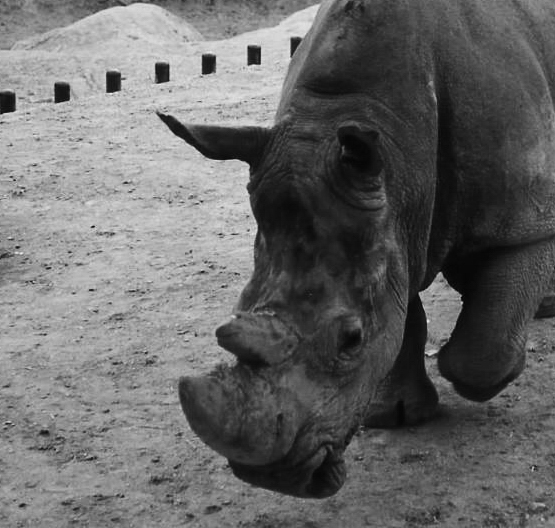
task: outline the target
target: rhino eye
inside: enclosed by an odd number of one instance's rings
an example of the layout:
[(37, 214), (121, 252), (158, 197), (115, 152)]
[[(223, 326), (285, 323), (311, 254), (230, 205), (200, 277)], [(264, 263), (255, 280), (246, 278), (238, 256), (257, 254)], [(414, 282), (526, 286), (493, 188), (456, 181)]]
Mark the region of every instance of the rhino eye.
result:
[(342, 321), (338, 332), (337, 341), (337, 350), (339, 357), (343, 357), (348, 360), (358, 349), (362, 343), (362, 327), (360, 319), (354, 316), (349, 316)]
[(342, 331), (339, 339), (339, 351), (346, 351), (351, 350), (361, 345), (362, 339), (362, 330), (359, 328), (353, 328), (351, 329), (347, 329)]

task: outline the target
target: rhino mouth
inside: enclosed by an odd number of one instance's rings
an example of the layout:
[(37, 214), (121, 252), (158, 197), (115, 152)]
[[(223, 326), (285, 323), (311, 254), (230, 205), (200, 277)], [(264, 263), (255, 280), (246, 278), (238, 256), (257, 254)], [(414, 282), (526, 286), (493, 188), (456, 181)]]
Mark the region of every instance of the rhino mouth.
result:
[(255, 486), (302, 498), (326, 498), (336, 493), (344, 484), (346, 477), (346, 467), (343, 455), (344, 448), (335, 448), (330, 444), (324, 444), (308, 457), (295, 465), (288, 465), (278, 462), (263, 466), (257, 466), (239, 463), (229, 460), (229, 464), (235, 476)]

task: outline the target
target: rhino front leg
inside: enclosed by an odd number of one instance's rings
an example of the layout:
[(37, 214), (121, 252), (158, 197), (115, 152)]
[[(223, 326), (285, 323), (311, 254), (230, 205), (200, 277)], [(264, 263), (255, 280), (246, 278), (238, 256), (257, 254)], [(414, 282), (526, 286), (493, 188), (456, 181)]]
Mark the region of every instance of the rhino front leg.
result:
[(427, 375), (424, 362), (424, 351), (427, 335), (427, 329), (426, 316), (420, 299), (418, 296), (409, 303), (403, 338), (402, 346), (393, 368), (389, 374), (379, 386), (369, 408), (364, 424), (369, 427), (393, 427), (403, 425), (411, 425), (429, 419), (436, 413), (438, 401), (437, 391)]
[(527, 325), (549, 285), (555, 261), (555, 241), (549, 240), (520, 247), (495, 249), (463, 265), (453, 265), (443, 272), (451, 283), (452, 277), (462, 295), (463, 307), (450, 340), (439, 352), (438, 364), (441, 374), (452, 383), (459, 394), (474, 401), (486, 401), (501, 391), (522, 372), (525, 364), (525, 346), (527, 334)]

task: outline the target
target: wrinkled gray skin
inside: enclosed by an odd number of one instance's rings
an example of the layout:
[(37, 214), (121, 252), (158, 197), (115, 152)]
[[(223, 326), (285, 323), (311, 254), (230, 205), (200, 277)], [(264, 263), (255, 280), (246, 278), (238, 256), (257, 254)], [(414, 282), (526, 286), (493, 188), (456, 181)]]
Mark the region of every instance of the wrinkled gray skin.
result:
[(463, 307), (450, 341), (439, 351), (439, 370), (462, 396), (479, 402), (493, 397), (520, 374), (525, 362), (525, 329), (549, 283), (555, 259), (555, 169), (553, 88), (555, 84), (555, 8), (552, 0), (336, 0), (323, 2), (315, 23), (292, 60), (273, 128), (230, 128), (182, 124), (171, 116), (160, 115), (172, 131), (212, 159), (240, 159), (250, 164), (249, 198), (258, 227), (254, 250), (254, 271), (234, 310), (234, 317), (216, 331), (218, 343), (238, 358), (235, 367), (222, 367), (206, 377), (181, 379), (178, 393), (193, 430), (210, 446), (227, 458), (237, 476), (256, 485), (302, 497), (325, 497), (337, 492), (346, 478), (342, 454), (358, 425), (385, 426), (415, 423), (434, 415), (438, 395), (426, 374), (423, 356), (427, 324), (419, 296), (440, 270), (463, 298)]

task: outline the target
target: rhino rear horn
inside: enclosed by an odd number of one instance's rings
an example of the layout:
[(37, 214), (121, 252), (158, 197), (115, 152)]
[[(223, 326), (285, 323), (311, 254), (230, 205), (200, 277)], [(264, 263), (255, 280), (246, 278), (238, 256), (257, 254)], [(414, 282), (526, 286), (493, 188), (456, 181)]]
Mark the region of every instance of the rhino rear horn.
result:
[(226, 127), (210, 125), (197, 125), (183, 124), (173, 116), (157, 112), (157, 114), (173, 133), (187, 142), (208, 158), (220, 160), (237, 159), (255, 165), (260, 158), (268, 141), (270, 131), (266, 128), (253, 126), (243, 127)]

